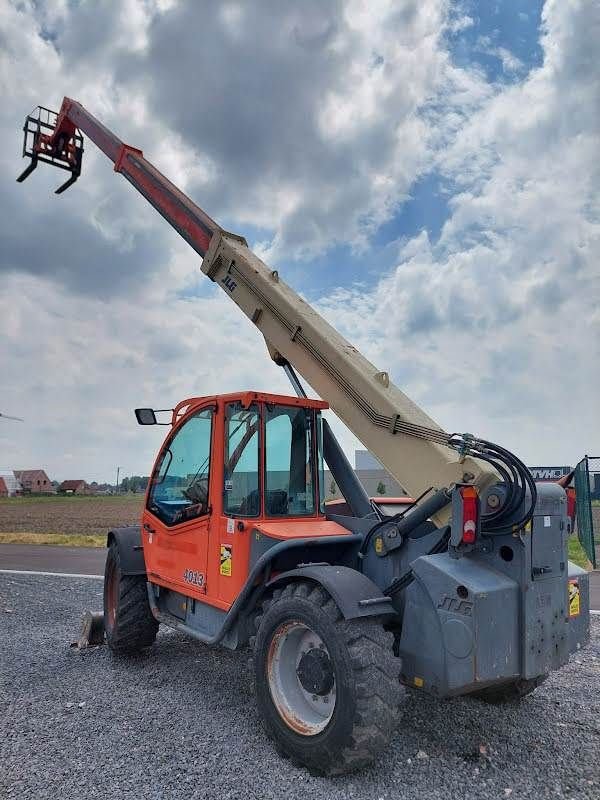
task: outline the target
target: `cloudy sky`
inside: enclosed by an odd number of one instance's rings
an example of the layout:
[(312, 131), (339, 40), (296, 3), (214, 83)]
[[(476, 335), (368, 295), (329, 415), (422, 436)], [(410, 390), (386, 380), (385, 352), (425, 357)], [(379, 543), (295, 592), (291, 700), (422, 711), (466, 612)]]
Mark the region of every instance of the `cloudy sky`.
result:
[[(22, 119), (36, 104), (58, 109), (64, 94), (76, 98), (126, 141), (136, 146), (226, 228), (244, 234), (257, 252), (446, 429), (477, 433), (511, 448), (531, 464), (573, 464), (586, 452), (600, 454), (600, 66), (600, 4), (595, 0), (504, 0), (493, 2), (430, 0), (265, 0), (255, 3), (130, 0), (122, 2), (0, 1), (0, 177), (3, 187), (0, 220), (0, 411), (25, 417), (24, 425), (0, 419), (0, 468), (45, 467), (52, 478), (113, 479), (117, 465), (124, 474), (147, 473), (165, 429), (138, 428), (131, 410), (137, 406), (169, 407), (184, 397), (251, 388), (290, 392), (253, 327), (200, 271), (198, 258), (88, 141), (82, 179), (60, 198), (51, 193), (64, 174), (42, 167), (20, 186)], [(337, 427), (349, 452), (358, 443), (349, 432)]]

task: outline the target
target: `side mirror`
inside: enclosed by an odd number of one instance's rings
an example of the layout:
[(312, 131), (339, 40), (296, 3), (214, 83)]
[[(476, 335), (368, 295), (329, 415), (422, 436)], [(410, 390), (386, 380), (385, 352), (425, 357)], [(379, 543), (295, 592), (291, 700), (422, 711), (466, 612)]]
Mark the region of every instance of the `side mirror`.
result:
[(140, 408), (135, 410), (135, 414), (138, 424), (143, 425), (153, 425), (158, 424), (154, 410), (150, 408)]

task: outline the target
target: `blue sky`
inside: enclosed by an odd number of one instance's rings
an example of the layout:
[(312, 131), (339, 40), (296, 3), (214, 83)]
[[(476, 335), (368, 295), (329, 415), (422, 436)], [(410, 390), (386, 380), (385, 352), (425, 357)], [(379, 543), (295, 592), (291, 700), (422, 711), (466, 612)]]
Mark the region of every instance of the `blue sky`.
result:
[[(410, 188), (408, 198), (400, 203), (396, 212), (375, 230), (369, 241), (368, 253), (357, 253), (350, 245), (336, 244), (316, 258), (299, 263), (292, 259), (283, 260), (277, 265), (283, 269), (290, 282), (310, 299), (315, 299), (339, 286), (341, 273), (346, 284), (372, 285), (396, 264), (399, 243), (426, 231), (432, 243), (436, 244), (444, 223), (450, 215), (449, 201), (456, 187), (435, 168), (418, 176)], [(522, 80), (533, 69), (542, 65), (543, 52), (540, 43), (540, 27), (543, 2), (499, 0), (488, 3), (464, 2), (454, 8), (452, 15), (453, 20), (469, 17), (469, 23), (455, 32), (446, 31), (445, 38), (450, 56), (457, 66), (480, 70), (488, 83), (504, 85)], [(251, 226), (244, 229), (244, 234), (251, 242), (259, 242), (269, 235), (269, 230), (255, 230)], [(522, 64), (508, 70), (501, 56), (504, 51), (514, 56)], [(204, 291), (200, 286), (191, 291)]]

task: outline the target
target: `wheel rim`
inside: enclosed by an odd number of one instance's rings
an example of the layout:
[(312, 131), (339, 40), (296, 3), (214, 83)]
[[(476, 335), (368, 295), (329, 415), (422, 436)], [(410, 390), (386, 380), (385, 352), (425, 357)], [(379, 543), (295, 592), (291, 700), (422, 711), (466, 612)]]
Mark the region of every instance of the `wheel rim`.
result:
[(111, 562), (109, 566), (106, 582), (106, 587), (107, 609), (106, 609), (108, 624), (111, 629), (114, 628), (116, 617), (116, 612), (118, 597), (118, 586), (119, 584), (117, 571), (113, 562)]
[(325, 729), (332, 717), (336, 703), (336, 688), (335, 675), (329, 653), (321, 637), (301, 621), (288, 621), (280, 625), (274, 633), (269, 648), (267, 662), (267, 679), (272, 699), (281, 717), (292, 730), (304, 736), (313, 736)]

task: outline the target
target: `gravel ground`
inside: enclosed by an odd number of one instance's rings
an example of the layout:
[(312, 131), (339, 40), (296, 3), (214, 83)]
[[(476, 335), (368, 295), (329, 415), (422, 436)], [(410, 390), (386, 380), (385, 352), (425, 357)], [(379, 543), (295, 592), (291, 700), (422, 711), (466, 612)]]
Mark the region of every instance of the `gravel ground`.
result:
[(347, 798), (395, 800), (399, 798), (600, 798), (600, 617), (593, 618), (593, 642), (522, 704), (498, 709), (470, 699), (437, 702), (418, 692), (408, 693), (401, 727), (379, 765), (366, 772), (334, 779), (317, 778), (279, 758), (262, 732), (255, 707), (247, 651), (237, 653), (209, 649), (172, 632), (161, 632), (155, 646), (142, 656), (117, 661), (105, 647), (81, 653), (67, 647), (75, 638), (82, 609), (101, 607), (102, 581), (0, 574), (0, 797), (7, 798), (185, 798)]

